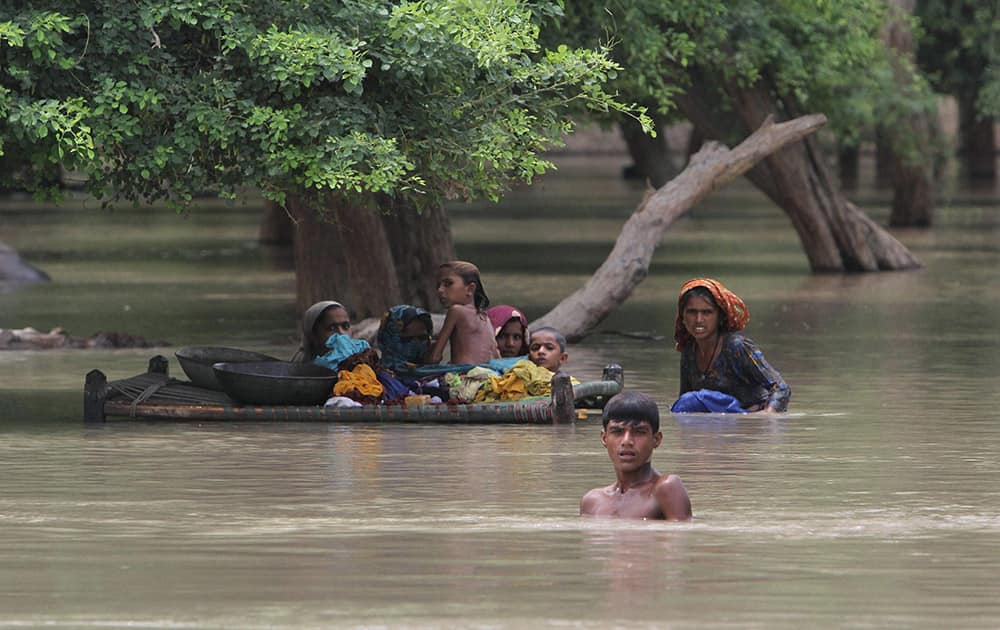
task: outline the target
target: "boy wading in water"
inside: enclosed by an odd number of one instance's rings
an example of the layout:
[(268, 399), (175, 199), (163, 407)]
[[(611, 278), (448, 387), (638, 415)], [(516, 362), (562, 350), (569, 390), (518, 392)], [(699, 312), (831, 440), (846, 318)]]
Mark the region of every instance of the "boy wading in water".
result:
[(608, 486), (592, 489), (583, 496), (580, 503), (580, 514), (590, 516), (686, 521), (692, 518), (691, 503), (681, 479), (675, 474), (661, 474), (651, 467), (650, 459), (654, 449), (660, 445), (662, 437), (659, 427), (659, 413), (655, 402), (647, 395), (637, 392), (621, 392), (610, 399), (604, 408), (601, 438), (616, 472), (616, 482)]

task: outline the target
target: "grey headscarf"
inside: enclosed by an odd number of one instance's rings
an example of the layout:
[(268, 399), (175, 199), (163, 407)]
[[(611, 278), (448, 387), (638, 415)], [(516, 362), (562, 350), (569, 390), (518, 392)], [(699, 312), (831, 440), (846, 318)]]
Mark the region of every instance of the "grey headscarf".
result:
[(345, 308), (341, 303), (334, 301), (320, 301), (309, 307), (303, 314), (301, 331), (302, 337), (300, 347), (291, 360), (295, 362), (311, 362), (315, 357), (325, 353), (325, 346), (316, 347), (313, 341), (312, 331), (315, 324), (327, 309), (335, 307)]

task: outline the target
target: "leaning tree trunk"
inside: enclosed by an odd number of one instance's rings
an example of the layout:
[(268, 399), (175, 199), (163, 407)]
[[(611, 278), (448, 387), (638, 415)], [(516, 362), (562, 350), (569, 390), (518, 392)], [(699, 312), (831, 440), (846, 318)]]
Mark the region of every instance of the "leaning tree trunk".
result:
[(975, 103), (978, 97), (978, 91), (958, 94), (960, 136), (961, 140), (961, 153), (967, 174), (971, 179), (991, 182), (996, 180), (996, 145), (994, 133), (994, 119), (990, 117), (983, 117), (978, 114)]
[[(798, 234), (812, 271), (830, 273), (912, 269), (921, 266), (916, 258), (895, 238), (845, 198), (836, 182), (815, 139), (809, 136), (772, 154), (746, 174), (752, 182), (786, 212)], [(735, 114), (722, 113), (713, 105), (717, 100), (698, 88), (691, 88), (677, 99), (683, 113), (707, 138), (722, 139), (733, 133), (732, 123), (740, 124), (736, 132), (745, 135), (769, 116), (780, 116), (778, 103), (768, 91), (759, 86), (747, 88), (733, 84), (728, 87)]]
[[(929, 227), (933, 219), (934, 205), (933, 166), (934, 154), (931, 144), (934, 123), (931, 110), (922, 109), (903, 115), (903, 121), (889, 129), (883, 129), (882, 135), (889, 140), (890, 174), (894, 192), (889, 224), (894, 227)], [(886, 25), (883, 37), (889, 49), (895, 52), (893, 73), (895, 82), (902, 95), (913, 91), (912, 75), (908, 68), (911, 63), (915, 63), (915, 51), (913, 35), (910, 25), (915, 6), (915, 0), (888, 0), (893, 13)], [(911, 101), (920, 102), (918, 95)]]
[(827, 121), (823, 115), (810, 115), (776, 125), (770, 118), (751, 136), (731, 150), (715, 142), (707, 142), (691, 157), (687, 166), (678, 176), (656, 191), (648, 194), (624, 225), (610, 254), (582, 288), (563, 300), (551, 311), (535, 321), (534, 326), (555, 326), (570, 340), (579, 340), (623, 302), (646, 276), (654, 252), (671, 224), (712, 191), (744, 173), (758, 162), (787, 144), (801, 139), (818, 130)]

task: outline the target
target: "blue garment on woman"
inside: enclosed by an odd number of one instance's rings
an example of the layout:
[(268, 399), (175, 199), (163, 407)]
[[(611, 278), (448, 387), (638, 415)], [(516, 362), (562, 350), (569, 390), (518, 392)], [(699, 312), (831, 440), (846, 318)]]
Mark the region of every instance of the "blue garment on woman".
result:
[(746, 413), (736, 398), (727, 394), (713, 390), (703, 389), (684, 393), (672, 406), (670, 411), (674, 413)]
[[(383, 367), (394, 372), (402, 372), (413, 366), (421, 363), (430, 346), (430, 334), (432, 330), (432, 322), (429, 312), (420, 308), (405, 304), (391, 307), (383, 317), (377, 335), (376, 344), (381, 353), (381, 363)], [(402, 331), (413, 320), (420, 320), (426, 328), (428, 334), (415, 338), (403, 338)]]
[(344, 334), (337, 333), (329, 336), (326, 341), (326, 346), (329, 350), (324, 354), (316, 357), (312, 362), (336, 372), (340, 364), (343, 360), (352, 355), (367, 349), (370, 347), (367, 341), (352, 338)]

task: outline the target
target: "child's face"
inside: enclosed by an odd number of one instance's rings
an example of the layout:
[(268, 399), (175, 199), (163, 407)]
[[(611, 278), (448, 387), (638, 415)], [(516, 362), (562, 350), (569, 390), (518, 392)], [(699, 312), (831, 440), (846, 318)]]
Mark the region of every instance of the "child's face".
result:
[(501, 357), (505, 358), (519, 356), (522, 354), (522, 347), (524, 344), (524, 328), (520, 320), (516, 319), (511, 319), (505, 324), (496, 338)]
[(532, 334), (529, 349), (529, 359), (537, 365), (544, 367), (553, 372), (557, 372), (567, 359), (567, 354), (561, 350), (557, 339), (551, 333), (543, 332)]
[(475, 290), (475, 283), (467, 283), (457, 274), (449, 270), (443, 270), (439, 273), (438, 280), (437, 291), (440, 302), (443, 307), (447, 308), (456, 304), (472, 304)]

